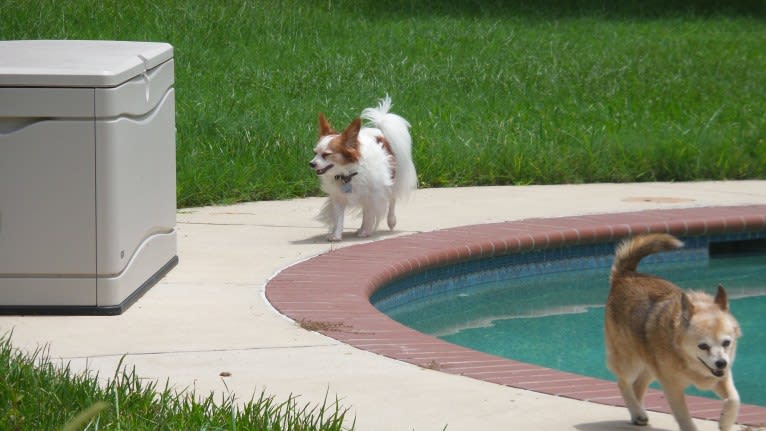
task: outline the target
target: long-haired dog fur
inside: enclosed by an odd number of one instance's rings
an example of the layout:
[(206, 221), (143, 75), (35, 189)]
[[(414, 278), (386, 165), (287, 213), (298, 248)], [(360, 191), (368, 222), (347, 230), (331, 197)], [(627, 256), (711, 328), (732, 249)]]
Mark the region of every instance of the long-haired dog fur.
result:
[(655, 379), (660, 382), (675, 418), (682, 431), (696, 430), (685, 401), (684, 389), (692, 383), (700, 389), (713, 390), (724, 402), (718, 426), (723, 431), (729, 431), (736, 420), (740, 403), (738, 393), (734, 385), (731, 367), (735, 357), (737, 339), (740, 335), (739, 325), (729, 311), (726, 290), (720, 285), (715, 297), (699, 292), (685, 292), (670, 282), (658, 277), (637, 272), (637, 266), (643, 257), (657, 252), (674, 250), (683, 246), (682, 242), (669, 234), (646, 234), (626, 240), (617, 247), (610, 278), (610, 289), (605, 310), (605, 338), (607, 365), (617, 378), (619, 388), (635, 425), (647, 425), (648, 417), (642, 401), (648, 385)]
[[(341, 132), (336, 132), (321, 112), (319, 116), (319, 137), (310, 166), (320, 178), (322, 190), (328, 194), (328, 198), (317, 218), (329, 227), (328, 241), (341, 241), (346, 207), (361, 209), (362, 223), (357, 232), (358, 237), (368, 237), (385, 217), (390, 230), (396, 226), (395, 208), (397, 200), (403, 199), (417, 187), (417, 177), (411, 154), (412, 143), (408, 123), (404, 118), (390, 112), (391, 100), (387, 95), (377, 107), (364, 109), (360, 118), (356, 118)], [(370, 127), (362, 127), (362, 119), (372, 123)]]

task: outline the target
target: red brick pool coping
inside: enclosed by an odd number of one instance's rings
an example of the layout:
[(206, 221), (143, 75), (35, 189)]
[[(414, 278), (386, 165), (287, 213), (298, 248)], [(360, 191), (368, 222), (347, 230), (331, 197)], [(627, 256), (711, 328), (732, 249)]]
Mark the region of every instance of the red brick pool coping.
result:
[[(766, 230), (766, 205), (690, 208), (551, 218), (541, 218), (459, 227), (421, 233), (346, 247), (317, 256), (284, 269), (268, 282), (265, 289), (267, 298), (277, 310), (306, 327), (358, 348), (419, 366), (517, 388), (586, 401), (618, 406), (624, 405), (615, 383), (510, 360), (451, 344), (398, 323), (373, 307), (369, 299), (375, 290), (394, 280), (412, 273), (461, 261), (540, 249), (615, 241), (626, 236), (648, 232), (666, 232), (681, 236), (691, 236)], [(702, 419), (717, 420), (722, 406), (721, 400), (690, 396), (686, 398), (693, 416)], [(766, 407), (742, 405), (737, 423), (755, 426), (766, 426)], [(670, 413), (661, 391), (651, 389), (645, 399), (647, 409)]]

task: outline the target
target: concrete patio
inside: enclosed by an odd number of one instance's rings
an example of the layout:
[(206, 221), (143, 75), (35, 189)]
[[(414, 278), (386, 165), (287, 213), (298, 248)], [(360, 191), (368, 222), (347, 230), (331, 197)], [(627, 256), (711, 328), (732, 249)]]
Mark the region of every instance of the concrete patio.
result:
[[(278, 313), (266, 302), (262, 289), (268, 280), (284, 267), (339, 247), (347, 247), (365, 241), (352, 237), (358, 221), (349, 219), (343, 243), (326, 243), (324, 228), (312, 219), (323, 203), (321, 198), (246, 203), (228, 206), (183, 209), (178, 211), (179, 265), (121, 316), (106, 317), (82, 316), (0, 316), (0, 331), (13, 331), (13, 345), (27, 351), (46, 344), (52, 357), (69, 361), (73, 369), (98, 371), (101, 376), (111, 376), (121, 358), (140, 375), (204, 394), (210, 391), (235, 393), (243, 401), (264, 391), (281, 399), (298, 394), (300, 403), (321, 403), (326, 396), (348, 408), (358, 430), (481, 430), (512, 429), (589, 431), (631, 429), (626, 409), (540, 394), (426, 369), (359, 350), (301, 327)], [(531, 218), (708, 206), (766, 204), (766, 181), (729, 181), (721, 182), (610, 184), (429, 189), (418, 191), (410, 202), (399, 205), (399, 224), (394, 232), (381, 231), (369, 240), (458, 226)], [(650, 430), (673, 430), (678, 428), (670, 415), (652, 413)], [(700, 430), (716, 430), (717, 423), (699, 420)]]

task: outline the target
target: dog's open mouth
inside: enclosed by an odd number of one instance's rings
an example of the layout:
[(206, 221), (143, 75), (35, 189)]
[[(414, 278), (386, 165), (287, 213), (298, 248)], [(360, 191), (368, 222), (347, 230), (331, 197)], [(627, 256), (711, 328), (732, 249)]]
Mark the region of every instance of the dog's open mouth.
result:
[(329, 165), (321, 169), (318, 169), (315, 171), (318, 176), (322, 175), (328, 171), (330, 169), (334, 167), (334, 164), (329, 164)]
[(698, 357), (698, 360), (716, 377), (723, 377), (725, 373), (724, 370), (716, 369), (711, 368), (705, 361)]

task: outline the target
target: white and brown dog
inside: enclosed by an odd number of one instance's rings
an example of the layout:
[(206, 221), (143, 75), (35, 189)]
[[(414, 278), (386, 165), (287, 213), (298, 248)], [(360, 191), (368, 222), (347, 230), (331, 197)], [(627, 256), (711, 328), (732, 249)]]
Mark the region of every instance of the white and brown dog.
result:
[[(391, 101), (387, 95), (377, 107), (364, 109), (360, 118), (355, 118), (344, 131), (339, 133), (332, 128), (322, 113), (319, 114), (319, 139), (314, 149), (314, 157), (309, 164), (320, 178), (322, 190), (328, 194), (328, 199), (317, 218), (329, 227), (328, 241), (341, 241), (346, 207), (361, 209), (362, 223), (357, 232), (358, 237), (368, 237), (377, 227), (382, 218), (386, 216), (388, 226), (392, 230), (396, 223), (395, 206), (398, 199), (404, 198), (417, 187), (417, 176), (411, 154), (411, 139), (408, 122), (404, 118), (389, 112)], [(373, 127), (362, 127), (362, 119), (369, 121)]]
[(610, 279), (611, 287), (605, 309), (605, 337), (608, 368), (617, 376), (618, 385), (634, 424), (647, 425), (648, 417), (642, 401), (648, 386), (655, 378), (660, 382), (673, 414), (682, 431), (697, 431), (685, 402), (684, 389), (692, 384), (701, 389), (712, 390), (725, 401), (719, 422), (720, 431), (730, 431), (737, 417), (740, 401), (732, 376), (732, 367), (735, 357), (737, 339), (740, 335), (740, 327), (729, 311), (726, 290), (720, 285), (715, 297), (699, 292), (686, 292), (670, 282), (661, 278), (637, 272), (638, 261), (650, 254), (678, 249), (683, 246), (682, 242), (667, 234), (646, 234), (623, 242), (617, 249)]

